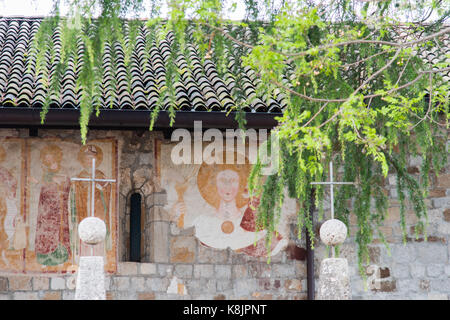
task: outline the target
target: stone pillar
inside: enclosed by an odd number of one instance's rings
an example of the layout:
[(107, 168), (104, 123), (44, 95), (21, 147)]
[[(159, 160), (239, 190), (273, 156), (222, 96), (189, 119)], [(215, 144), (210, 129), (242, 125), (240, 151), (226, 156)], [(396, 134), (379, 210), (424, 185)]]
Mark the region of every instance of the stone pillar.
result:
[(150, 248), (149, 253), (150, 262), (163, 263), (169, 263), (169, 223), (165, 221), (153, 221), (149, 229), (149, 244)]
[(347, 259), (341, 258), (327, 258), (321, 262), (318, 292), (318, 300), (347, 300), (351, 299), (351, 295), (348, 265)]
[[(75, 300), (106, 300), (104, 264), (104, 256), (85, 256), (80, 258), (76, 284)], [(106, 225), (101, 219), (94, 217), (89, 217), (82, 220), (78, 227), (80, 239), (87, 244), (94, 245), (104, 241), (106, 234)]]
[(318, 300), (347, 300), (351, 299), (351, 295), (348, 265), (347, 259), (334, 257), (334, 246), (344, 243), (347, 233), (347, 228), (344, 223), (336, 219), (332, 219), (325, 222), (320, 229), (320, 238), (326, 245), (331, 247), (332, 253), (332, 258), (327, 258), (322, 261), (320, 269), (318, 295)]
[[(149, 217), (145, 232), (146, 238), (145, 249), (149, 254), (149, 262), (164, 263), (169, 263), (169, 243), (170, 227), (169, 223), (170, 219), (168, 214), (162, 206), (154, 205), (150, 208)], [(165, 193), (160, 197), (164, 196), (165, 198)]]
[(82, 256), (80, 260), (76, 284), (75, 300), (105, 300), (106, 298), (105, 284), (104, 263), (104, 257), (100, 256)]

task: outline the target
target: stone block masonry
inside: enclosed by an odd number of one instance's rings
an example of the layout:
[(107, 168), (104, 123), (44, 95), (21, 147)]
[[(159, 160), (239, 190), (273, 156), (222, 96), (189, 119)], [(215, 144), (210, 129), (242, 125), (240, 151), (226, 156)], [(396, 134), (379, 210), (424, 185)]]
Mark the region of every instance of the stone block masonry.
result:
[[(144, 300), (159, 299), (306, 299), (304, 255), (283, 251), (273, 257), (270, 266), (265, 258), (256, 258), (228, 249), (221, 250), (205, 247), (197, 239), (193, 228), (180, 228), (170, 219), (169, 214), (164, 208), (167, 203), (167, 192), (157, 178), (159, 169), (155, 159), (158, 148), (155, 141), (163, 138), (161, 132), (96, 131), (91, 129), (87, 140), (111, 137), (117, 138), (118, 144), (118, 259), (116, 271), (106, 273), (105, 278), (106, 299), (140, 299)], [(0, 272), (0, 295), (1, 299), (71, 300), (75, 298), (75, 287), (77, 272), (75, 268), (69, 272), (25, 274), (14, 272)], [(129, 262), (130, 216), (129, 200), (132, 193), (139, 193), (142, 197), (142, 208), (141, 223), (142, 229), (140, 262)], [(66, 138), (76, 133), (63, 130), (39, 130), (40, 136), (48, 138)], [(8, 130), (13, 136), (27, 138), (27, 130)], [(305, 249), (291, 244), (290, 251), (300, 252)]]
[[(186, 258), (186, 262), (170, 263), (139, 263), (125, 262), (119, 263), (119, 270), (117, 274), (106, 276), (111, 279), (111, 284), (107, 292), (107, 299), (213, 299), (217, 297), (228, 299), (258, 299), (262, 297), (276, 299), (304, 299), (306, 295), (305, 288), (301, 285), (304, 278), (296, 275), (297, 269), (296, 265), (305, 262), (294, 260), (287, 260), (287, 252), (280, 253), (285, 261), (268, 265), (265, 259), (257, 259), (247, 264), (236, 264), (232, 262), (238, 260), (241, 255), (230, 250), (220, 250), (202, 247), (200, 243), (194, 239), (193, 250), (197, 254)], [(180, 288), (186, 288), (176, 294), (168, 293), (169, 287), (174, 278)]]
[[(389, 215), (381, 228), (385, 235), (389, 249), (376, 238), (370, 248), (370, 264), (365, 267), (367, 279), (364, 284), (357, 267), (356, 246), (354, 240), (357, 232), (356, 221), (351, 219), (351, 236), (344, 244), (340, 252), (354, 252), (348, 256), (351, 276), (352, 295), (354, 299), (450, 299), (449, 279), (450, 251), (450, 178), (450, 162), (442, 171), (438, 177), (432, 177), (428, 198), (426, 202), (428, 206), (428, 222), (426, 233), (421, 232), (416, 236), (415, 224), (417, 220), (411, 208), (408, 208), (406, 215), (407, 231), (406, 243), (402, 243), (402, 235), (400, 225), (400, 210), (398, 200), (394, 197), (390, 197)], [(391, 191), (396, 189), (395, 176), (388, 176), (386, 190)], [(319, 247), (316, 251), (316, 255), (322, 258), (326, 257), (323, 247)], [(418, 159), (413, 157), (410, 161), (410, 166), (417, 166)]]
[[(254, 299), (258, 300), (262, 298), (281, 299), (306, 299), (306, 286), (302, 285), (304, 278), (296, 275), (296, 264), (304, 262), (292, 260), (271, 265), (272, 272), (267, 272), (267, 262), (263, 260), (254, 261), (249, 265), (232, 265), (233, 257), (238, 254), (231, 252), (227, 252), (228, 258), (226, 262), (214, 263), (204, 263), (196, 261), (189, 263), (178, 263), (170, 264), (127, 262), (119, 262), (117, 274), (106, 274), (105, 280), (106, 298), (112, 300), (147, 299), (212, 299), (216, 298), (233, 299)], [(14, 300), (19, 299), (58, 300), (74, 298), (75, 291), (73, 283), (78, 274), (41, 275), (31, 276), (27, 275), (5, 274), (0, 277), (0, 296), (4, 299)], [(176, 294), (168, 293), (169, 286), (175, 276), (178, 282), (178, 288), (184, 287), (186, 290)], [(204, 256), (215, 256), (215, 249), (205, 249)]]

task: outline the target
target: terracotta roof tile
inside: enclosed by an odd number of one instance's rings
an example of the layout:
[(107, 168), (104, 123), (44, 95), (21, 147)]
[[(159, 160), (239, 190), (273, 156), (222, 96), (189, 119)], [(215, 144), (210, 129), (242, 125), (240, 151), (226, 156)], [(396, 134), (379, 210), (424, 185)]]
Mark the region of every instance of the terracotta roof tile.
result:
[[(42, 19), (0, 18), (0, 106), (19, 105), (23, 107), (41, 107), (47, 99), (51, 99), (51, 107), (62, 108), (79, 108), (81, 90), (77, 86), (77, 79), (80, 74), (83, 62), (80, 57), (85, 51), (80, 37), (76, 55), (69, 57), (67, 67), (62, 72), (59, 85), (60, 91), (58, 96), (50, 95), (41, 80), (51, 81), (57, 71), (56, 66), (60, 60), (61, 30), (58, 26), (52, 34), (53, 48), (45, 51), (44, 58), (48, 64), (36, 75), (36, 53), (31, 43), (39, 28)], [(170, 55), (173, 36), (170, 34), (158, 44), (149, 36), (149, 31), (144, 25), (140, 29), (127, 66), (125, 62), (125, 47), (129, 42), (127, 25), (124, 29), (124, 45), (118, 42), (105, 44), (102, 60), (102, 78), (97, 82), (101, 93), (100, 104), (102, 108), (129, 109), (152, 109), (159, 98), (159, 92), (166, 82), (166, 72), (165, 65)], [(188, 44), (188, 57), (178, 53), (176, 60), (177, 66), (182, 72), (178, 82), (174, 84), (177, 108), (181, 110), (202, 111), (229, 111), (235, 104), (230, 92), (236, 84), (229, 85), (231, 77), (228, 73), (224, 79), (220, 78), (213, 61), (207, 59), (202, 63), (194, 44)], [(269, 108), (259, 99), (251, 111), (266, 112)], [(249, 93), (254, 86), (251, 82), (251, 70), (245, 70), (248, 76), (243, 85)], [(163, 100), (164, 109), (168, 108), (169, 102), (167, 95)], [(277, 106), (280, 111), (282, 106)]]
[[(47, 99), (51, 99), (51, 106), (58, 108), (79, 108), (81, 90), (77, 86), (77, 79), (80, 74), (83, 62), (80, 58), (85, 49), (80, 37), (76, 55), (69, 56), (69, 62), (62, 75), (59, 85), (59, 96), (50, 96), (41, 80), (55, 76), (57, 63), (60, 59), (61, 31), (59, 27), (55, 28), (53, 35), (53, 50), (46, 50), (44, 57), (47, 62), (47, 66), (36, 75), (36, 56), (32, 43), (42, 20), (36, 19), (6, 18), (0, 18), (0, 106), (15, 105), (26, 107), (40, 107)], [(100, 103), (101, 108), (130, 109), (153, 109), (159, 98), (159, 92), (165, 84), (166, 78), (165, 65), (170, 54), (173, 37), (171, 33), (157, 45), (150, 35), (150, 30), (144, 26), (140, 27), (134, 47), (131, 52), (129, 65), (125, 63), (125, 47), (129, 42), (127, 24), (124, 28), (124, 45), (118, 42), (105, 44), (102, 60), (102, 79), (98, 79), (98, 87), (101, 93)], [(257, 89), (259, 80), (254, 71), (247, 67), (241, 69), (241, 80), (238, 86), (234, 72), (237, 56), (231, 51), (239, 49), (245, 53), (248, 49), (235, 46), (230, 51), (227, 47), (224, 53), (229, 66), (221, 78), (213, 60), (207, 59), (202, 63), (194, 43), (188, 43), (186, 55), (181, 53), (176, 56), (177, 67), (182, 71), (178, 82), (174, 84), (176, 99), (176, 106), (179, 110), (202, 111), (228, 111), (235, 106), (234, 94), (239, 91), (247, 96), (251, 102), (245, 111), (250, 112), (282, 112), (285, 103), (283, 94), (278, 92), (266, 103), (266, 97), (258, 94)], [(432, 47), (417, 53), (428, 63), (446, 60), (445, 53), (450, 53), (450, 40), (447, 34), (441, 46)], [(169, 100), (167, 96), (163, 99), (164, 109), (168, 108)], [(240, 35), (247, 39), (251, 36), (248, 30)], [(444, 75), (444, 80), (450, 80), (450, 72)], [(289, 74), (284, 82), (289, 84)], [(187, 32), (192, 34), (193, 29)]]

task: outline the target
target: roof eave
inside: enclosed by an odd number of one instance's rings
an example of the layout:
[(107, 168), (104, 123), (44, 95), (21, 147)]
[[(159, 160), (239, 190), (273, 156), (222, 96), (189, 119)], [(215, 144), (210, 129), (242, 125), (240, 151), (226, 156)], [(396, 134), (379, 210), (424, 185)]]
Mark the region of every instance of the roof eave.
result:
[[(31, 108), (27, 109), (11, 107), (4, 107), (0, 109), (0, 127), (17, 127), (54, 128), (79, 128), (79, 110), (73, 109), (50, 109), (46, 116), (43, 124), (41, 124), (40, 114), (42, 110), (39, 108)], [(175, 122), (170, 127), (170, 117), (168, 111), (160, 111), (154, 126), (156, 128), (183, 128), (190, 129), (194, 128), (194, 121), (202, 121), (202, 128), (215, 128), (219, 129), (238, 128), (238, 123), (235, 119), (234, 113), (207, 111), (176, 111)], [(92, 115), (88, 127), (92, 129), (128, 129), (132, 130), (143, 129), (148, 129), (150, 125), (151, 114), (152, 110), (101, 110), (99, 116)], [(277, 125), (277, 120), (274, 118), (282, 115), (280, 113), (252, 112), (245, 112), (246, 128), (263, 129), (271, 129)]]

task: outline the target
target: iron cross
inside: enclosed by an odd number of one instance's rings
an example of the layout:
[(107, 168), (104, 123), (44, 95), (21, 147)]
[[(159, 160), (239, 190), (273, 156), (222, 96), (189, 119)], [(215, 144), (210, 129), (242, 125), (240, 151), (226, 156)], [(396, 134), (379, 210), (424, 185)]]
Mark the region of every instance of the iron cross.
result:
[(91, 209), (90, 216), (92, 217), (94, 216), (95, 200), (95, 183), (98, 182), (116, 182), (116, 180), (112, 179), (96, 179), (95, 175), (96, 169), (95, 162), (95, 158), (93, 158), (92, 161), (92, 177), (90, 178), (71, 178), (71, 181), (83, 181), (90, 182), (92, 183), (91, 188)]
[(328, 182), (311, 182), (311, 184), (316, 185), (330, 185), (331, 214), (331, 219), (334, 219), (334, 185), (345, 185), (356, 184), (352, 182), (334, 182), (333, 179), (333, 164), (331, 161), (329, 165), (330, 167), (330, 181)]
[[(90, 178), (71, 178), (71, 181), (82, 181), (91, 182), (91, 209), (90, 216), (94, 218), (95, 202), (95, 183), (98, 182), (116, 182), (116, 180), (110, 179), (96, 179), (95, 175), (96, 171), (95, 158), (93, 158), (92, 161), (92, 177)], [(91, 255), (93, 255), (93, 248), (91, 245)]]

